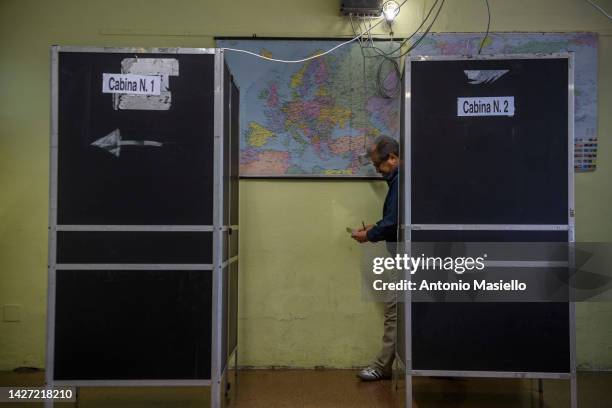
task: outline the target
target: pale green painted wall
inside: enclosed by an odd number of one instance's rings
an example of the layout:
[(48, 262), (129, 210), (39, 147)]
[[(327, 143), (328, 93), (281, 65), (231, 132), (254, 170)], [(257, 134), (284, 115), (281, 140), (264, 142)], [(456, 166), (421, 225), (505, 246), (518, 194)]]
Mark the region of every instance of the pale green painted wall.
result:
[(242, 303), (240, 325), (241, 364), (262, 366), (273, 365), (306, 366), (322, 365), (345, 367), (363, 363), (376, 348), (381, 331), (378, 326), (379, 304), (361, 302), (360, 250), (348, 237), (345, 226), (361, 224), (362, 217), (366, 220), (376, 219), (380, 211), (377, 207), (386, 190), (384, 183), (295, 181), (247, 181), (241, 185), (241, 229), (246, 236), (241, 239), (241, 298)]
[[(0, 323), (0, 369), (44, 365), (46, 289), (49, 97), (49, 48), (50, 44), (75, 45), (211, 47), (215, 35), (302, 36), (337, 36), (351, 33), (347, 21), (337, 16), (340, 2), (324, 0), (295, 0), (235, 1), (187, 0), (173, 3), (164, 0), (100, 1), (57, 0), (53, 1), (0, 0), (0, 304), (22, 304), (22, 323)], [(258, 366), (281, 365), (311, 367), (317, 365), (348, 367), (366, 363), (377, 349), (381, 328), (381, 312), (377, 304), (361, 303), (358, 276), (359, 251), (347, 238), (343, 227), (378, 217), (385, 186), (381, 183), (351, 181), (241, 181), (241, 249), (240, 364)], [(576, 180), (578, 239), (612, 241), (612, 142), (612, 76), (612, 24), (581, 0), (490, 0), (493, 16), (492, 31), (596, 31), (600, 32), (599, 127), (601, 142), (599, 170), (591, 174), (578, 174)], [(612, 368), (612, 305), (606, 304), (578, 306), (578, 357), (582, 368)], [(438, 31), (481, 31), (485, 26), (486, 15), (483, 0), (449, 0), (434, 29)], [(423, 0), (408, 0), (394, 31), (399, 37), (412, 31), (423, 14)], [(599, 0), (601, 5), (612, 11), (611, 0)]]

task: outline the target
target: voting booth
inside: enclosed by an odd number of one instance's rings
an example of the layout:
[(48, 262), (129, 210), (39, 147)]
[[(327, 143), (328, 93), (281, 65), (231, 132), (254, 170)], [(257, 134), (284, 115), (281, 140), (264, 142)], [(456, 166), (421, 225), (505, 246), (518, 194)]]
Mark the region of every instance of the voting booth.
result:
[(46, 386), (206, 386), (211, 388), (211, 407), (222, 406), (229, 387), (229, 370), (235, 370), (237, 347), (238, 236), (238, 108), (239, 92), (224, 61), (224, 52), (217, 49), (155, 48), (90, 48), (53, 46), (52, 53), (50, 192)]
[[(574, 242), (573, 117), (573, 56), (569, 54), (538, 55), (442, 56), (435, 57), (417, 56), (406, 59), (405, 68), (401, 153), (403, 158), (400, 231), (407, 248), (413, 243), (460, 242)], [(555, 302), (454, 302), (415, 302), (407, 292), (398, 305), (398, 330), (397, 359), (400, 371), (404, 372), (406, 405), (412, 407), (412, 376), (525, 378), (570, 380), (571, 407), (577, 407), (576, 382), (574, 307), (572, 300)]]

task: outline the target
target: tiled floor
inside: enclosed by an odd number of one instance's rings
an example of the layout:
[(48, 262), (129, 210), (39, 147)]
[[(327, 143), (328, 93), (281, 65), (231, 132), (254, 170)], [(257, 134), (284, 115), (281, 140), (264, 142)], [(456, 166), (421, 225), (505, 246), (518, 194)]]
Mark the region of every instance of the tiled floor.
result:
[[(239, 372), (238, 383), (231, 386), (236, 393), (229, 406), (254, 408), (295, 407), (322, 408), (403, 407), (402, 390), (393, 393), (391, 380), (365, 384), (356, 379), (354, 370), (245, 370)], [(413, 387), (415, 394), (415, 408), (564, 408), (569, 407), (569, 385), (567, 381), (545, 380), (543, 399), (540, 403), (536, 380), (459, 379), (415, 378)], [(84, 388), (79, 391), (79, 408), (126, 407), (135, 408), (146, 407), (163, 408), (196, 407), (201, 408), (209, 406), (209, 388), (131, 388)], [(612, 373), (579, 373), (579, 408), (612, 408)], [(5, 373), (0, 373), (0, 386), (35, 386), (43, 383), (43, 372), (23, 373)], [(15, 408), (42, 407), (42, 403), (0, 403), (0, 407)], [(56, 404), (56, 407), (74, 407), (76, 404)]]

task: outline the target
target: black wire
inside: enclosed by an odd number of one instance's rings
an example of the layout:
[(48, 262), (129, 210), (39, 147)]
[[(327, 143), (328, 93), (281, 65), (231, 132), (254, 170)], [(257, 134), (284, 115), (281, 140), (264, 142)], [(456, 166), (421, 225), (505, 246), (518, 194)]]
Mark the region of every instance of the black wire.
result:
[(491, 17), (490, 9), (488, 0), (485, 0), (485, 1), (487, 8), (488, 18), (487, 27), (485, 35), (482, 40), (479, 48), (478, 53), (480, 56), (483, 47), (487, 38), (488, 38), (489, 32), (490, 27)]
[[(390, 99), (394, 98), (400, 91), (400, 84), (402, 82), (398, 79), (396, 83), (393, 88), (389, 88), (385, 86), (385, 78), (383, 78), (383, 67), (387, 61), (390, 63), (393, 70), (397, 77), (397, 78), (401, 78), (401, 74), (398, 63), (395, 58), (384, 55), (376, 55), (367, 57), (376, 57), (380, 59), (376, 72), (375, 84), (379, 95), (385, 98)], [(371, 48), (378, 52), (378, 47), (375, 46), (373, 40), (371, 40)]]
[[(357, 34), (353, 21), (352, 17), (352, 13), (350, 14), (349, 15), (350, 21), (354, 36), (357, 36)], [(361, 36), (361, 34), (358, 38), (358, 40), (362, 54), (363, 56), (363, 46)]]
[[(379, 95), (385, 98), (393, 98), (399, 92), (399, 87), (396, 86), (397, 89), (388, 89), (384, 86), (384, 82), (381, 78), (382, 66), (388, 57), (383, 57), (376, 72), (376, 77), (375, 84)], [(367, 43), (367, 40), (362, 40), (360, 36), (358, 40), (363, 60), (363, 80), (364, 98), (367, 93), (366, 90), (366, 82), (367, 78), (366, 69), (366, 57), (372, 57), (366, 55), (364, 51), (364, 43)], [(367, 30), (371, 35), (371, 29), (368, 31), (368, 26), (364, 23), (365, 30), (361, 26), (361, 22), (357, 22), (361, 34)], [(352, 29), (355, 36), (358, 35), (351, 15), (349, 15)], [(396, 74), (401, 74), (395, 61), (391, 61), (393, 64), (394, 70), (396, 70)], [(369, 35), (369, 40), (373, 47), (366, 47), (368, 48), (375, 48), (373, 39)]]
[[(444, 5), (445, 0), (435, 0), (428, 13), (419, 26), (410, 36), (403, 40), (397, 48), (386, 53), (374, 45), (374, 42), (370, 36), (371, 45), (366, 48), (371, 48), (379, 55), (366, 55), (364, 51), (364, 43), (367, 44), (367, 40), (364, 41), (359, 38), (360, 48), (365, 64), (365, 58), (375, 58), (382, 57), (376, 72), (376, 88), (379, 94), (385, 98), (394, 98), (400, 92), (402, 73), (398, 64), (399, 59), (409, 53), (418, 46), (427, 35), (436, 21)], [(393, 88), (387, 88), (382, 77), (383, 70), (383, 66), (386, 62), (390, 63), (398, 78), (397, 82)], [(427, 27), (424, 33), (415, 41), (410, 45), (406, 51), (397, 55), (391, 56), (399, 51), (408, 41), (414, 37), (425, 24), (440, 1), (440, 5), (437, 10), (433, 19)], [(356, 31), (351, 18), (351, 24), (354, 34), (357, 35)], [(360, 31), (363, 32), (360, 22), (358, 22)], [(405, 0), (401, 3), (400, 8), (407, 1)], [(367, 31), (367, 24), (365, 26)]]
[(442, 0), (440, 5), (433, 20), (431, 22), (424, 33), (420, 36), (418, 40), (413, 43), (406, 51), (398, 56), (398, 58), (399, 58), (406, 55), (416, 48), (427, 35), (436, 21), (444, 5), (445, 1), (446, 0)]
[[(386, 57), (382, 57), (381, 61), (377, 69), (376, 80), (377, 89), (379, 94), (385, 98), (391, 99), (397, 96), (400, 91), (401, 77), (401, 73), (398, 62), (395, 58)], [(395, 74), (397, 79), (396, 82), (392, 88), (387, 88), (384, 82), (385, 78), (383, 78), (383, 67), (386, 61), (390, 63)]]
[[(410, 39), (416, 35), (426, 22), (429, 18), (431, 14), (440, 0), (435, 0), (435, 1), (426, 16), (421, 23), (412, 34), (403, 40), (397, 49), (391, 51), (386, 53), (376, 47), (375, 46), (375, 51), (381, 56), (390, 56), (395, 53), (401, 50), (401, 49)], [(375, 55), (371, 57), (376, 57)]]

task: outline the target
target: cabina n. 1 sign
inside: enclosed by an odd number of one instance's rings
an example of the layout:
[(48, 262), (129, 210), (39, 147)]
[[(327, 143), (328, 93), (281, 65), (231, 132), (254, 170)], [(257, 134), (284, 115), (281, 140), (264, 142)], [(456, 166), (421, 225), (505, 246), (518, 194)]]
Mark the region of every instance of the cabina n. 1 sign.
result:
[(161, 77), (157, 75), (116, 74), (103, 73), (102, 90), (103, 93), (116, 93), (125, 94), (148, 95), (160, 95), (161, 87)]

